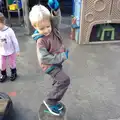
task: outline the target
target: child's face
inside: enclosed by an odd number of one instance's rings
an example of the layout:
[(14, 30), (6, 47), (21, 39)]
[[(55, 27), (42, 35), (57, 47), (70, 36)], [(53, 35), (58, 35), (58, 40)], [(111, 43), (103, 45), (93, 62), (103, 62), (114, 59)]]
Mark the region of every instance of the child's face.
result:
[(4, 24), (2, 23), (0, 23), (0, 29), (1, 31), (4, 27)]
[(41, 35), (48, 36), (51, 32), (52, 31), (51, 22), (50, 20), (44, 20), (46, 19), (40, 21), (38, 26), (35, 27), (39, 32)]

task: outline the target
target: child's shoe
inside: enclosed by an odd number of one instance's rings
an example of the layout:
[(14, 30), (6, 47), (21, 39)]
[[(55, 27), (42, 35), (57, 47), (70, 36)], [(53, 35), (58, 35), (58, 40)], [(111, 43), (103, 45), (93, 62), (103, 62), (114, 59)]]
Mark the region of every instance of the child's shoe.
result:
[(47, 101), (43, 101), (43, 102), (51, 114), (55, 115), (56, 116), (60, 116), (61, 112), (61, 111), (63, 108), (61, 104), (53, 105), (49, 105), (45, 102)]
[(63, 107), (62, 103), (58, 102), (56, 106), (58, 107), (58, 110), (62, 110), (63, 108)]
[(0, 82), (2, 82), (6, 81), (7, 77), (7, 75), (6, 70), (2, 71), (1, 72)]
[(17, 77), (17, 72), (16, 68), (12, 69), (11, 70), (11, 75), (10, 79), (11, 81), (15, 81)]

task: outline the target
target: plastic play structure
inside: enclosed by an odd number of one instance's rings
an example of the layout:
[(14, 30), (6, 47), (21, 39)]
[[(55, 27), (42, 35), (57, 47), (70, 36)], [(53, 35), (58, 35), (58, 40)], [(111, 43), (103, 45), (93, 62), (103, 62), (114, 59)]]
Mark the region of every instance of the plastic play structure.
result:
[[(73, 23), (72, 22), (71, 29), (71, 39), (75, 40), (78, 44), (85, 44), (101, 42), (102, 43), (109, 42), (113, 42), (120, 41), (120, 4), (120, 0), (73, 0), (74, 5), (73, 14), (75, 20), (76, 18), (76, 26), (79, 26), (79, 28), (77, 27), (73, 27)], [(73, 22), (73, 17), (72, 20)]]

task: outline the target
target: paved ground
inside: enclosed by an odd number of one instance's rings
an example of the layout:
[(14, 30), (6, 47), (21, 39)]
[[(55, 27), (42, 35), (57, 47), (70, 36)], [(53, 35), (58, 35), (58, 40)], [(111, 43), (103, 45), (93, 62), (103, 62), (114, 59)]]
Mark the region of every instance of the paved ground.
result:
[[(64, 36), (65, 44), (71, 49), (69, 60), (68, 62), (65, 62), (64, 67), (65, 71), (70, 75), (71, 79), (71, 84), (68, 91), (63, 99), (63, 101), (67, 108), (67, 120), (110, 120), (112, 119), (119, 120), (120, 116), (120, 66), (120, 44), (115, 44), (93, 45), (89, 45), (81, 46), (77, 45), (69, 39), (69, 31), (70, 33), (69, 25), (70, 21), (67, 17), (68, 20), (62, 24), (61, 28), (62, 36)], [(21, 51), (21, 56), (17, 58), (17, 63), (18, 73), (20, 77), (17, 81), (13, 82), (7, 82), (0, 85), (0, 91), (8, 93), (11, 92), (16, 92), (16, 96), (11, 97), (13, 101), (16, 114), (16, 120), (38, 120), (37, 115), (38, 110), (42, 101), (46, 95), (48, 90), (51, 88), (51, 80), (48, 76), (43, 74), (38, 65), (35, 49), (35, 44), (33, 40), (27, 36), (25, 36), (23, 28), (17, 27), (13, 29), (16, 31), (19, 40)]]

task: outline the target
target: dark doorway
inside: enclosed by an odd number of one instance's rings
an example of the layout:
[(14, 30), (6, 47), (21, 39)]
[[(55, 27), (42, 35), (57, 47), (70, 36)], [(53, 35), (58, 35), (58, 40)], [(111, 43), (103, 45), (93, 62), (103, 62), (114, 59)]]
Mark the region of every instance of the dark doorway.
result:
[(93, 26), (90, 38), (90, 42), (94, 42), (107, 41), (111, 41), (120, 40), (120, 24), (116, 24), (112, 23), (113, 24), (100, 24)]
[(68, 15), (72, 15), (72, 0), (60, 0), (60, 2), (61, 10), (62, 14)]

